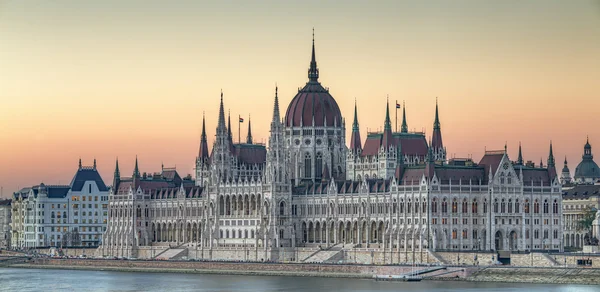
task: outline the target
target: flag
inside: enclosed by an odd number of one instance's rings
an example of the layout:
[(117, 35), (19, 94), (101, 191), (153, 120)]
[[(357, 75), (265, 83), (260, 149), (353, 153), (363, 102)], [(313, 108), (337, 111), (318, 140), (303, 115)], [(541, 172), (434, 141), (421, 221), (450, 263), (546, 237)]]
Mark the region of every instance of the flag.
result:
[(239, 120), (240, 123), (243, 123), (244, 121), (244, 119), (240, 117)]
[(398, 103), (396, 103), (396, 109), (402, 108), (400, 107), (402, 106)]

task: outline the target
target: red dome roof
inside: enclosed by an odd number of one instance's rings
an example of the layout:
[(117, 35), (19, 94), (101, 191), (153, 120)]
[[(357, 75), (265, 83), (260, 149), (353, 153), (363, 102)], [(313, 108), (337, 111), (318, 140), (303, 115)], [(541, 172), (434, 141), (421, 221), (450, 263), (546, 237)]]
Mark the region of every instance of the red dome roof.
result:
[(334, 122), (338, 127), (342, 127), (342, 116), (339, 107), (334, 99), (325, 88), (323, 88), (319, 82), (309, 82), (304, 88), (299, 91), (297, 95), (293, 98), (288, 107), (285, 118), (285, 125), (288, 127), (313, 126), (313, 119), (316, 126), (325, 126), (325, 120), (328, 126), (333, 126)]
[(319, 71), (316, 64), (314, 40), (314, 31), (313, 33), (312, 56), (309, 70), (308, 71), (309, 82), (298, 93), (291, 101), (286, 112), (285, 121), (285, 125), (288, 127), (313, 126), (313, 118), (314, 120), (314, 126), (324, 127), (326, 122), (329, 127), (335, 125), (342, 127), (342, 116), (339, 107), (334, 99), (329, 93), (318, 81)]

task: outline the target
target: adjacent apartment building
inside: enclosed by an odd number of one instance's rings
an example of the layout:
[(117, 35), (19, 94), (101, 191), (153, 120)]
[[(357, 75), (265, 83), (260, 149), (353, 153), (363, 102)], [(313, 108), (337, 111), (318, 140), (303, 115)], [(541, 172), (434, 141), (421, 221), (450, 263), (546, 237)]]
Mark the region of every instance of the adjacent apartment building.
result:
[(82, 166), (80, 159), (78, 169), (69, 185), (46, 185), (42, 183), (38, 185), (21, 189), (13, 195), (12, 208), (12, 225), (11, 244), (13, 248), (59, 247), (76, 246), (99, 246), (102, 241), (102, 235), (106, 227), (108, 211), (108, 189), (97, 170), (95, 159), (93, 166)]
[(10, 234), (11, 214), (11, 199), (0, 200), (0, 249), (4, 249), (10, 246), (10, 238), (11, 232)]

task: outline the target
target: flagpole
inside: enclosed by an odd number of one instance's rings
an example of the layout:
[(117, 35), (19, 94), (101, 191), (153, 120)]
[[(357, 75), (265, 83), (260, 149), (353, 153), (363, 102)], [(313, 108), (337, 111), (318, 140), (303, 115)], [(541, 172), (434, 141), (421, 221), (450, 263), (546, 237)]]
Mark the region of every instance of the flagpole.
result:
[(398, 125), (397, 119), (398, 103), (397, 99), (396, 101), (395, 108), (395, 132), (399, 132), (397, 130), (397, 123)]
[(241, 115), (238, 115), (238, 143), (241, 144)]

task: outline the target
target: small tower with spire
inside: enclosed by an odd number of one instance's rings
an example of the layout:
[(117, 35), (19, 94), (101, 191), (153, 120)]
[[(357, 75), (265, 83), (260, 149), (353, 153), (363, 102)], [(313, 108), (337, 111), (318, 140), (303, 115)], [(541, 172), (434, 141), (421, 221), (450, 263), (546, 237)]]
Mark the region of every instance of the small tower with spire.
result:
[(248, 122), (248, 131), (246, 142), (248, 144), (253, 144), (252, 132), (251, 129), (251, 120), (249, 115)]
[(402, 108), (403, 110), (402, 114), (402, 118), (401, 133), (408, 133), (408, 129), (406, 113), (406, 107), (404, 102), (403, 100), (403, 104)]
[(434, 159), (437, 163), (442, 163), (446, 161), (446, 150), (443, 145), (441, 129), (441, 125), (439, 119), (439, 114), (437, 97), (436, 99), (435, 118), (433, 126), (433, 134), (431, 143), (431, 147), (433, 147), (433, 151)]
[(386, 116), (384, 124), (384, 132), (383, 130), (380, 146), (380, 150), (378, 154), (378, 172), (377, 177), (382, 178), (392, 178), (395, 174), (396, 162), (398, 155), (398, 149), (393, 137), (390, 117), (389, 110), (389, 99), (386, 103)]
[(196, 161), (196, 179), (195, 183), (199, 186), (204, 186), (210, 176), (209, 175), (210, 168), (209, 159), (208, 143), (207, 141), (206, 128), (205, 117), (203, 113), (202, 125), (202, 129), (200, 143), (199, 152)]
[(314, 29), (313, 27), (312, 44), (312, 53), (310, 65), (308, 72), (309, 82), (318, 82), (319, 72), (317, 65), (315, 53), (315, 42), (314, 33)]
[(547, 161), (547, 167), (549, 175), (551, 180), (554, 180), (557, 176), (557, 174), (555, 166), (555, 161), (553, 153), (553, 149), (552, 142), (550, 142), (549, 155)]
[(522, 151), (521, 142), (519, 142), (518, 155), (517, 161), (516, 164), (519, 165), (523, 165), (524, 161), (523, 160)]
[(225, 121), (224, 111), (223, 92), (221, 90), (221, 97), (219, 109), (219, 114), (215, 140), (213, 146), (211, 156), (211, 171), (214, 178), (224, 180), (231, 177), (231, 153), (233, 145), (232, 144), (230, 127), (227, 127)]
[(570, 171), (568, 167), (567, 157), (565, 155), (563, 170), (562, 168), (561, 177), (561, 184), (564, 185), (562, 186), (571, 184), (572, 180), (570, 175)]
[(113, 190), (113, 194), (116, 194), (120, 180), (120, 172), (119, 168), (118, 157), (116, 160), (115, 171), (114, 169), (113, 184), (112, 186)]

